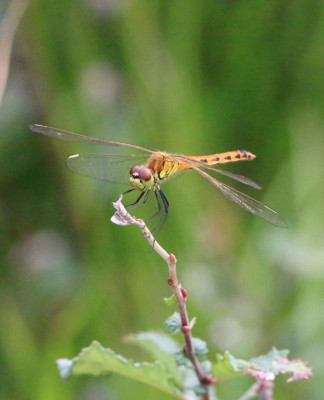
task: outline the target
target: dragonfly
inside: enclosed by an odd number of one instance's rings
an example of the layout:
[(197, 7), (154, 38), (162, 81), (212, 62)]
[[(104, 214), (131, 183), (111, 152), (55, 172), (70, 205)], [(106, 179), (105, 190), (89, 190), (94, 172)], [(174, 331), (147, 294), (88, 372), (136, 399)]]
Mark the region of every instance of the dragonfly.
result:
[(193, 170), (205, 178), (228, 198), (245, 210), (280, 228), (286, 228), (287, 224), (281, 215), (266, 205), (216, 179), (211, 173), (217, 173), (257, 189), (262, 189), (259, 185), (249, 178), (227, 171), (216, 168), (218, 164), (240, 161), (253, 160), (256, 156), (248, 151), (242, 150), (231, 151), (202, 156), (192, 156), (180, 154), (173, 154), (138, 145), (121, 142), (113, 140), (95, 138), (52, 127), (32, 123), (29, 127), (33, 131), (47, 136), (69, 141), (86, 142), (91, 144), (107, 146), (120, 146), (142, 151), (144, 154), (129, 155), (103, 154), (74, 154), (69, 156), (66, 161), (67, 167), (77, 173), (101, 180), (117, 183), (124, 183), (132, 187), (123, 194), (135, 191), (141, 192), (136, 201), (127, 205), (135, 207), (145, 204), (150, 193), (153, 192), (157, 203), (157, 211), (150, 219), (162, 212), (166, 218), (170, 204), (161, 188), (161, 184), (182, 171)]

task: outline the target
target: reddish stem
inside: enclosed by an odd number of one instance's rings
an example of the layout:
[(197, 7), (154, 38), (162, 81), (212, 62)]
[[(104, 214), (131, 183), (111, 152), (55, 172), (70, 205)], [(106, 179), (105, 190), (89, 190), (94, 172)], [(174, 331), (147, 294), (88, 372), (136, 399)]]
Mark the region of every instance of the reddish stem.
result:
[(195, 353), (192, 337), (190, 324), (185, 301), (187, 297), (187, 293), (185, 289), (179, 287), (176, 270), (176, 264), (177, 260), (175, 256), (166, 252), (155, 239), (147, 227), (144, 221), (137, 219), (129, 214), (121, 202), (123, 196), (120, 196), (119, 200), (113, 204), (116, 210), (115, 214), (111, 220), (118, 225), (137, 225), (141, 230), (144, 236), (153, 248), (168, 264), (169, 273), (168, 284), (172, 288), (178, 307), (181, 320), (181, 330), (184, 336), (185, 341), (184, 352), (186, 356), (190, 359), (200, 383), (205, 390), (205, 394), (202, 398), (202, 400), (210, 400), (210, 395), (209, 386), (218, 382), (218, 381), (211, 376), (205, 374)]
[(185, 355), (189, 358), (193, 366), (197, 376), (201, 384), (206, 390), (206, 394), (202, 399), (208, 400), (210, 397), (208, 387), (209, 385), (217, 383), (217, 381), (209, 375), (205, 374), (197, 357), (195, 351), (193, 344), (190, 323), (186, 306), (186, 290), (184, 297), (182, 291), (179, 287), (176, 270), (176, 257), (172, 254), (170, 254), (168, 265), (169, 269), (169, 273), (168, 284), (172, 288), (178, 307), (181, 320), (181, 330), (184, 336), (185, 342), (184, 351)]

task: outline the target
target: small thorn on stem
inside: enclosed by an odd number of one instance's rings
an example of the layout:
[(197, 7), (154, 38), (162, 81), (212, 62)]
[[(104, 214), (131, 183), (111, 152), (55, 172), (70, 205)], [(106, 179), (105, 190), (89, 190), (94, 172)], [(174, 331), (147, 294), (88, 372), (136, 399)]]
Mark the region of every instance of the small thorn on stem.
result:
[(184, 299), (185, 301), (187, 297), (187, 293), (186, 289), (182, 288), (180, 290), (182, 295)]

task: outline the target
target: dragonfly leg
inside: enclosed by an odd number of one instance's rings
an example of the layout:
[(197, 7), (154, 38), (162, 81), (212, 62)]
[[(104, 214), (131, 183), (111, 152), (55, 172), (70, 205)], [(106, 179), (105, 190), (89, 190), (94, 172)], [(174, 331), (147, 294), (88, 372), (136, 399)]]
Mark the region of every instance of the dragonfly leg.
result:
[(149, 196), (150, 192), (150, 190), (147, 190), (146, 193), (145, 197), (142, 202), (142, 204), (145, 204)]
[[(154, 232), (156, 237), (159, 232), (167, 216), (168, 211), (169, 203), (166, 197), (159, 187), (158, 189), (154, 190), (154, 192), (158, 208), (158, 210), (147, 220), (149, 221), (153, 220), (156, 216), (158, 219), (151, 230), (152, 234)], [(154, 238), (153, 248), (154, 248), (155, 240)]]
[(160, 188), (159, 190), (159, 194), (163, 204), (163, 211), (161, 207), (160, 210), (157, 212), (162, 212), (162, 214), (158, 223), (158, 225), (156, 228), (158, 229), (163, 225), (168, 213), (169, 203), (164, 193)]
[(154, 190), (154, 194), (157, 202), (158, 208), (158, 210), (147, 220), (150, 220), (157, 216), (161, 211), (162, 209), (161, 203), (159, 198), (158, 191), (156, 190)]
[(130, 189), (126, 191), (121, 194), (124, 195), (131, 192), (135, 190), (136, 189)]
[(164, 207), (166, 216), (165, 214), (165, 218), (166, 217), (168, 213), (169, 203), (169, 202), (164, 193), (160, 188), (159, 191)]
[[(142, 192), (138, 198), (133, 202), (125, 205), (125, 207), (127, 207), (135, 205), (140, 201), (144, 194), (144, 192)], [(128, 191), (123, 194), (130, 192)]]
[[(162, 224), (164, 221), (164, 220), (166, 217), (167, 216), (169, 203), (161, 189), (157, 189), (159, 190), (154, 190), (154, 193), (158, 207), (158, 210), (147, 220), (149, 221), (156, 217), (156, 216), (162, 212), (163, 212), (164, 215), (162, 219)], [(161, 200), (163, 204), (163, 209), (162, 207)]]
[[(125, 207), (130, 207), (130, 210), (135, 209), (146, 203), (147, 200), (150, 192), (150, 190), (146, 190), (148, 191), (143, 191), (140, 195), (135, 201), (131, 203), (126, 205)], [(143, 197), (144, 195), (144, 199)]]

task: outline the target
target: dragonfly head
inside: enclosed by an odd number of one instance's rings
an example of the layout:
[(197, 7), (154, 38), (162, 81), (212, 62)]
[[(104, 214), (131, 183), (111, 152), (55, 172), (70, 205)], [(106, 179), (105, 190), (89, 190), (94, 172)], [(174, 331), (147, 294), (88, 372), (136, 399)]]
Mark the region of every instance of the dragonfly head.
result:
[(154, 178), (150, 169), (148, 168), (137, 166), (133, 166), (129, 172), (130, 174), (129, 182), (134, 188), (138, 190), (143, 191), (150, 189), (154, 184)]

